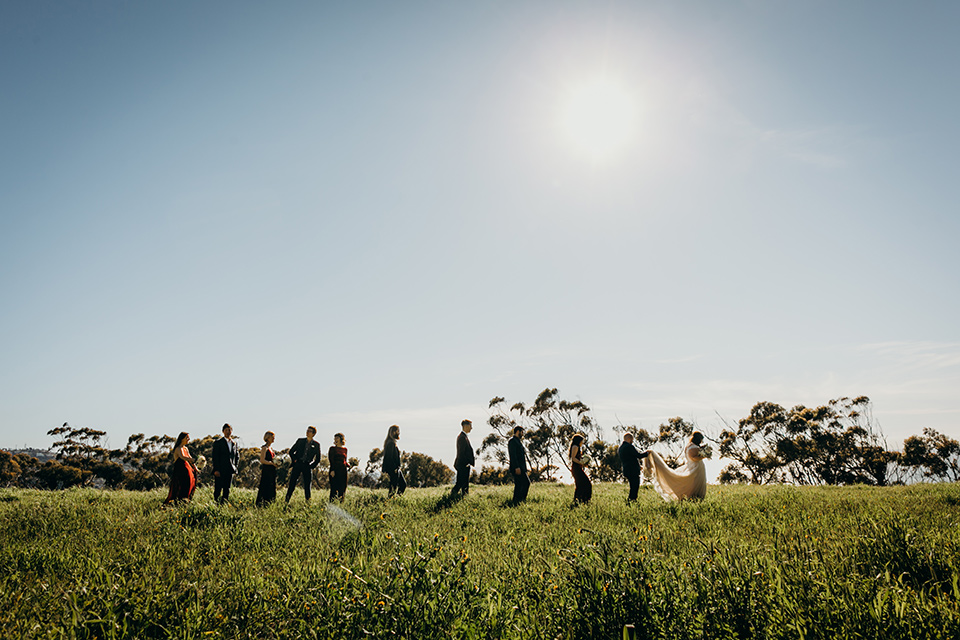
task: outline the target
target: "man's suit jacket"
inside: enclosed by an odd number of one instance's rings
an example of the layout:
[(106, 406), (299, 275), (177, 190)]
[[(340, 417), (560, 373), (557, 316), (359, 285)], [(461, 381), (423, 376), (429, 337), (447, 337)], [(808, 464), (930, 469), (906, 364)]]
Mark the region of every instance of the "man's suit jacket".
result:
[(509, 466), (511, 474), (519, 468), (523, 474), (527, 472), (526, 455), (520, 438), (514, 435), (508, 442)]
[(461, 431), (457, 439), (457, 452), (454, 464), (454, 468), (462, 468), (475, 465), (475, 459), (474, 452), (471, 446), (466, 432)]
[(213, 469), (223, 475), (232, 475), (237, 471), (239, 460), (239, 453), (238, 448), (235, 442), (225, 437), (220, 438), (213, 444), (212, 459)]
[(295, 465), (307, 466), (312, 469), (316, 467), (319, 463), (321, 458), (321, 452), (319, 443), (315, 440), (308, 442), (307, 438), (303, 437), (298, 439), (289, 452), (291, 462)]
[(638, 452), (632, 443), (623, 442), (619, 447), (618, 451), (624, 476), (628, 477), (639, 477), (641, 470)]

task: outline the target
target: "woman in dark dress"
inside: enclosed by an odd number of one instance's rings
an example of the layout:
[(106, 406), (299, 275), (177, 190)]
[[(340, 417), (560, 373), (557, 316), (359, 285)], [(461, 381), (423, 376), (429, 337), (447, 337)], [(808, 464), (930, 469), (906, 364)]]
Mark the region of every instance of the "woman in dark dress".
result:
[(164, 504), (170, 504), (174, 502), (187, 501), (191, 500), (196, 484), (195, 465), (187, 447), (190, 438), (188, 432), (181, 432), (177, 439), (172, 451), (173, 460), (171, 474), (171, 481), (168, 496)]
[(585, 437), (581, 434), (576, 434), (572, 439), (569, 452), (571, 463), (571, 471), (575, 482), (574, 505), (588, 503), (592, 496), (592, 485), (590, 480), (585, 471), (586, 462), (583, 455), (583, 443)]
[(400, 436), (400, 429), (398, 425), (393, 425), (389, 428), (387, 437), (384, 443), (383, 454), (382, 471), (388, 475), (390, 483), (390, 487), (388, 497), (395, 494), (399, 496), (404, 493), (406, 486), (406, 482), (400, 470), (401, 464), (401, 455), (397, 443)]
[(264, 444), (261, 448), (260, 457), (260, 462), (261, 474), (256, 501), (256, 506), (264, 506), (274, 501), (276, 497), (276, 487), (277, 467), (274, 461), (275, 454), (271, 447), (275, 439), (275, 434), (271, 431), (267, 431), (264, 436)]
[(347, 485), (347, 478), (349, 465), (347, 463), (347, 450), (344, 445), (346, 440), (341, 432), (334, 435), (334, 445), (329, 448), (328, 455), (328, 459), (330, 467), (329, 475), (330, 481), (330, 500), (332, 501), (336, 499), (343, 500)]

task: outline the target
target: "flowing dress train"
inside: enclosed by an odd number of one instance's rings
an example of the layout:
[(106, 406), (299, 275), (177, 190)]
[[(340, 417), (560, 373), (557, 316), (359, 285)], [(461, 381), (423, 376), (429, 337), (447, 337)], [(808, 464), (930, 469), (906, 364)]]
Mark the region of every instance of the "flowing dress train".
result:
[(675, 501), (687, 499), (701, 499), (705, 497), (707, 488), (706, 471), (703, 461), (700, 457), (700, 449), (697, 445), (689, 443), (684, 452), (685, 464), (677, 469), (671, 469), (660, 455), (653, 451), (643, 460), (643, 469), (646, 476), (651, 479), (655, 490), (667, 501)]

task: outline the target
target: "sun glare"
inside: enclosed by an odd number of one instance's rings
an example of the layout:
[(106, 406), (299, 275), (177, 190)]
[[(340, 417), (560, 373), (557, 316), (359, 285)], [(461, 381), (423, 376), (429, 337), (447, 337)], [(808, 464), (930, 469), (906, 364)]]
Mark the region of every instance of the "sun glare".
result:
[(635, 134), (637, 105), (634, 96), (624, 85), (610, 78), (598, 78), (575, 87), (564, 97), (560, 119), (560, 126), (565, 137), (578, 153), (582, 153), (595, 162), (609, 159), (625, 148), (632, 140)]

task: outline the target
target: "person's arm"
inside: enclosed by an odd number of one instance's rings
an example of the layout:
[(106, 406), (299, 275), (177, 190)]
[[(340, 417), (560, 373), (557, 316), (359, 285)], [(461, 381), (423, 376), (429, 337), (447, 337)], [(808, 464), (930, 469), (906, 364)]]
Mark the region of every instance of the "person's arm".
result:
[(272, 462), (266, 460), (267, 445), (261, 447), (259, 459), (260, 465), (272, 465)]
[(182, 447), (179, 453), (180, 457), (185, 461), (185, 463), (191, 466), (195, 472), (199, 473), (199, 469), (198, 469), (194, 460), (186, 447)]
[(296, 463), (300, 461), (303, 456), (304, 448), (306, 445), (305, 441), (301, 440), (297, 440), (293, 446), (289, 451), (289, 456), (292, 463)]
[(213, 475), (216, 477), (220, 477), (220, 473), (219, 469), (221, 465), (221, 440), (214, 441), (212, 452), (212, 459), (214, 471)]

